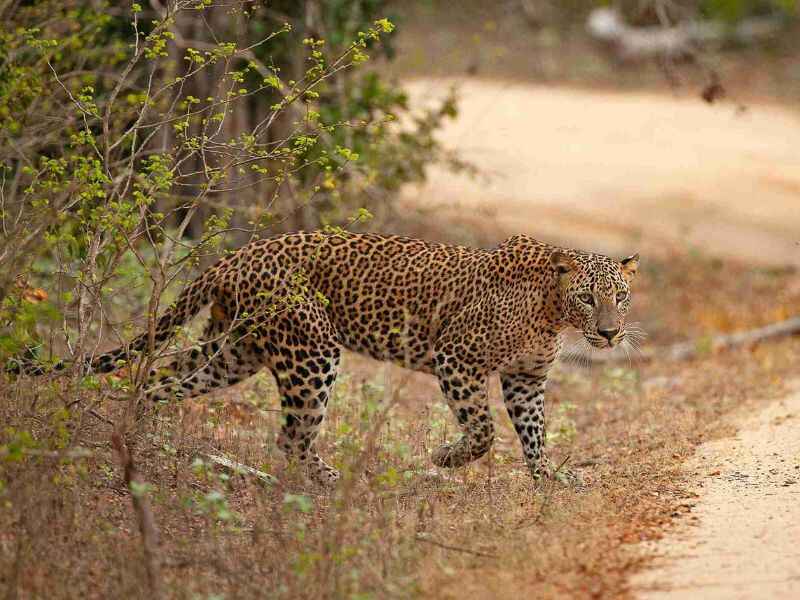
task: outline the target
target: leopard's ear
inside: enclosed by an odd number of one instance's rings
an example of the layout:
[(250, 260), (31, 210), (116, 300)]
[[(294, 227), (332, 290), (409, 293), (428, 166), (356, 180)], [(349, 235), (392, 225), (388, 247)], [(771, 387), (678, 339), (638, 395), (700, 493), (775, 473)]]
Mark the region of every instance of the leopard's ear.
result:
[(623, 274), (628, 281), (632, 280), (635, 277), (639, 267), (640, 258), (638, 252), (626, 258), (623, 258), (620, 262), (622, 269)]
[(576, 270), (576, 265), (573, 259), (560, 250), (555, 250), (550, 256), (550, 263), (561, 276), (575, 270)]

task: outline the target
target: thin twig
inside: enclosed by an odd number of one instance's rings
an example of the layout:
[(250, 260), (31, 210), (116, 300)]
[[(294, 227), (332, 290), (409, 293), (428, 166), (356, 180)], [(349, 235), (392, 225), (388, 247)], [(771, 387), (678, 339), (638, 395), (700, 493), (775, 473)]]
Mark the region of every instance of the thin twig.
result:
[(116, 424), (113, 421), (104, 416), (100, 414), (95, 410), (91, 409), (86, 412), (92, 416), (93, 416), (99, 420), (104, 422), (107, 424), (112, 425)]
[(567, 455), (564, 459), (559, 465), (553, 472), (553, 476), (557, 475), (570, 459), (572, 455)]
[(423, 534), (416, 534), (415, 540), (428, 543), (443, 549), (465, 553), (486, 558), (498, 558), (497, 555), (481, 552), (466, 548), (445, 544), (426, 536)]

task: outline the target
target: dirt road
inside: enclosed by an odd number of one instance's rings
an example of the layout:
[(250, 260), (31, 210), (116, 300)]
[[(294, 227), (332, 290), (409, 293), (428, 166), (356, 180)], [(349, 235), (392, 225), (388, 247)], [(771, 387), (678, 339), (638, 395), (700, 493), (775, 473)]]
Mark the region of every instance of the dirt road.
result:
[(633, 585), (642, 600), (723, 599), (788, 599), (800, 598), (800, 417), (800, 390), (790, 396), (776, 402), (757, 415), (740, 419), (738, 436), (702, 445), (687, 468), (696, 474), (703, 485), (700, 499), (691, 514), (696, 518), (691, 526), (681, 526), (650, 549), (660, 556), (654, 568), (635, 577)]
[[(425, 187), (407, 190), (407, 196), (417, 204), (449, 203), (484, 212), (506, 229), (550, 239), (577, 242), (583, 247), (616, 252), (653, 252), (674, 245), (698, 247), (717, 255), (734, 256), (761, 263), (800, 264), (800, 114), (772, 105), (752, 105), (743, 111), (730, 104), (707, 105), (695, 97), (681, 98), (641, 93), (618, 94), (468, 79), (457, 83), (460, 87), (460, 117), (444, 130), (440, 139), (478, 167), (489, 179), (476, 180), (435, 169)], [(413, 99), (418, 105), (442, 95), (451, 82), (418, 80), (409, 84)]]

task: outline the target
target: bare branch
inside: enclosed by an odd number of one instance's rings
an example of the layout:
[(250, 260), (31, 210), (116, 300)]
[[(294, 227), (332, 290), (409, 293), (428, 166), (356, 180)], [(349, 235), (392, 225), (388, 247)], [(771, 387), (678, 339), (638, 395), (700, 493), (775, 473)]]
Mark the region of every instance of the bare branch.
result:
[(157, 600), (163, 596), (162, 592), (163, 588), (160, 568), (161, 566), (159, 554), (159, 533), (152, 512), (146, 490), (146, 484), (137, 470), (132, 456), (127, 446), (122, 432), (118, 430), (112, 434), (112, 445), (117, 453), (120, 464), (123, 468), (124, 480), (131, 494), (132, 503), (142, 538), (146, 570), (152, 598)]

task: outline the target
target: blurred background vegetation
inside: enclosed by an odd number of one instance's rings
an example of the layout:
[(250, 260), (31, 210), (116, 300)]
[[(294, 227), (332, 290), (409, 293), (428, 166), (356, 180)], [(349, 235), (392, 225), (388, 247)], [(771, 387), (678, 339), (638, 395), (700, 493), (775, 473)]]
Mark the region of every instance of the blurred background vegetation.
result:
[[(520, 81), (602, 87), (609, 89), (661, 89), (684, 85), (701, 86), (709, 77), (709, 70), (720, 69), (741, 88), (772, 97), (797, 99), (800, 82), (798, 67), (798, 3), (793, 0), (716, 0), (696, 1), (634, 0), (598, 1), (508, 0), (491, 3), (468, 0), (460, 3), (457, 11), (445, 0), (396, 3), (402, 34), (397, 37), (398, 58), (390, 68), (398, 74), (436, 76), (468, 75)], [(604, 11), (612, 11), (619, 19), (614, 34), (604, 38), (600, 32), (593, 32), (590, 22)], [(660, 52), (659, 39), (687, 31), (696, 33), (679, 44), (681, 52)], [(639, 53), (626, 57), (621, 48), (631, 32), (642, 47)], [(628, 35), (619, 35), (622, 28)]]

